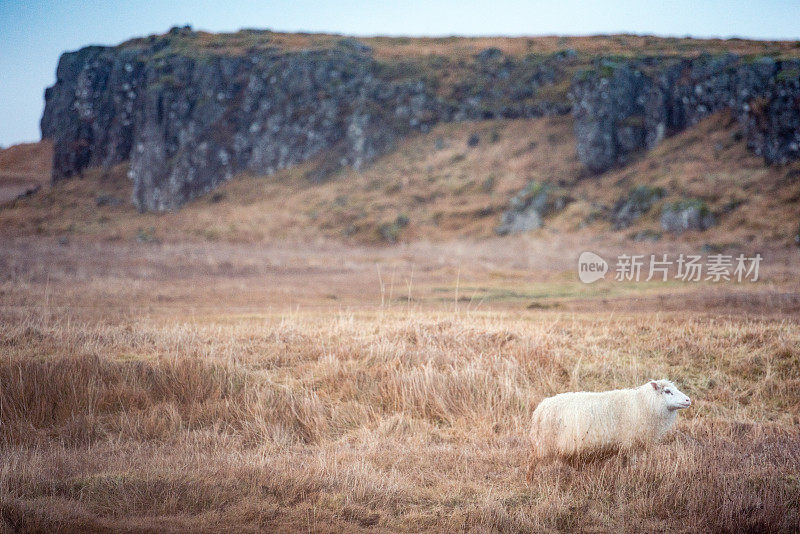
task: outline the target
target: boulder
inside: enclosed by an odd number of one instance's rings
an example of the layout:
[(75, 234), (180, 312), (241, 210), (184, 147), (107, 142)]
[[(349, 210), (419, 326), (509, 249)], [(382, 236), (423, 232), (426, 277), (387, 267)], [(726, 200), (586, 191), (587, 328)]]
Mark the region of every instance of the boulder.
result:
[(521, 210), (511, 210), (504, 212), (501, 218), (500, 225), (495, 229), (498, 235), (505, 235), (519, 233), (540, 228), (544, 225), (541, 214), (531, 207)]
[(559, 190), (547, 184), (541, 184), (532, 180), (528, 186), (513, 197), (509, 204), (509, 209), (502, 214), (500, 223), (495, 230), (498, 235), (514, 234), (543, 227), (543, 218), (564, 209), (570, 199)]
[(662, 211), (661, 220), (661, 227), (663, 231), (679, 234), (689, 230), (702, 231), (712, 227), (716, 224), (716, 219), (702, 200), (691, 199), (673, 203), (665, 206)]
[(653, 204), (665, 196), (665, 191), (661, 188), (643, 185), (632, 189), (627, 197), (620, 198), (615, 205), (612, 212), (612, 223), (615, 230), (623, 229), (629, 227), (635, 221), (650, 210)]

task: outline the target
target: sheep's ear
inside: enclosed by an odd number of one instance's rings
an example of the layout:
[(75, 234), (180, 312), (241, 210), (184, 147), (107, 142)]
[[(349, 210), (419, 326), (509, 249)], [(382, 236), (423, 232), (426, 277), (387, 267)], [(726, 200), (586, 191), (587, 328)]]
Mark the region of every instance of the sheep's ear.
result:
[(657, 382), (653, 381), (651, 381), (650, 384), (656, 392), (660, 390), (660, 387)]

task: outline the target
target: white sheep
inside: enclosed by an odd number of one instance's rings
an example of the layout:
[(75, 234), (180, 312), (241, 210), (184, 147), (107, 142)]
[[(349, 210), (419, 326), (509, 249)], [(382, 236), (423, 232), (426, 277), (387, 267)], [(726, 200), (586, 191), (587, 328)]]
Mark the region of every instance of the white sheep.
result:
[(677, 410), (688, 408), (692, 401), (668, 380), (649, 381), (638, 388), (599, 392), (578, 392), (564, 393), (544, 399), (533, 412), (531, 434), (533, 445), (528, 477), (532, 476), (536, 466), (554, 459), (583, 459), (600, 456), (619, 451), (631, 451), (657, 441), (670, 429), (676, 418)]

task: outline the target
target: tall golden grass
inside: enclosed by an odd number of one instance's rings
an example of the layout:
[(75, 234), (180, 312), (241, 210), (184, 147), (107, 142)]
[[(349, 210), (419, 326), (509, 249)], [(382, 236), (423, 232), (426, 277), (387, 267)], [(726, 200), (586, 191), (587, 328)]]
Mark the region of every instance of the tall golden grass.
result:
[[(96, 206), (96, 192), (123, 195), (128, 186), (120, 169), (64, 184), (2, 208), (0, 219), (0, 528), (8, 532), (177, 531), (562, 531), (795, 532), (800, 520), (800, 299), (796, 250), (788, 245), (797, 212), (796, 186), (785, 181), (794, 168), (759, 170), (759, 175), (745, 176), (755, 159), (740, 146), (728, 146), (721, 160), (687, 135), (674, 137), (637, 163), (594, 180), (579, 179), (566, 121), (444, 125), (407, 143), (362, 174), (346, 174), (327, 184), (297, 189), (298, 174), (233, 180), (218, 203), (201, 198), (177, 213), (137, 215), (129, 207)], [(551, 465), (526, 485), (529, 416), (540, 399), (561, 391), (624, 388), (661, 376), (671, 378), (696, 401), (667, 441), (631, 462), (622, 456), (578, 466)], [(728, 194), (749, 194), (747, 202), (710, 233), (651, 243), (629, 242), (621, 232), (601, 239), (605, 222), (575, 229), (594, 202), (609, 205), (635, 181), (632, 172), (682, 195), (706, 191), (715, 210), (728, 202)], [(700, 253), (703, 242), (766, 257), (756, 284), (580, 284), (573, 273), (577, 255), (587, 249), (611, 259), (620, 253)], [(527, 179), (566, 179), (578, 199), (537, 233), (501, 239), (462, 240), (459, 232), (487, 237), (508, 199)], [(340, 229), (358, 209), (365, 215), (352, 240), (372, 240), (370, 228), (406, 209), (412, 221), (396, 247), (342, 244)], [(478, 152), (465, 149), (468, 132), (497, 130), (501, 139)], [(712, 142), (723, 142), (729, 133), (721, 116), (699, 125)], [(543, 137), (553, 132), (564, 135), (530, 150), (520, 127)], [(429, 151), (437, 134), (446, 137), (445, 149)], [(710, 167), (719, 170), (712, 181), (731, 187), (707, 188)], [(493, 189), (481, 185), (491, 171), (499, 177)], [(652, 213), (638, 223), (642, 229), (656, 224)]]
[[(105, 312), (91, 307), (92, 293), (84, 294), (85, 307), (60, 308), (17, 280), (16, 291), (29, 295), (21, 303), (2, 307), (0, 378), (0, 523), (8, 532), (125, 530), (130, 531), (567, 531), (794, 532), (800, 519), (800, 327), (792, 316), (766, 318), (648, 311), (620, 315), (488, 309), (456, 312), (451, 305), (389, 304), (375, 308), (235, 314), (222, 307), (202, 315)], [(541, 398), (562, 391), (636, 385), (654, 376), (672, 378), (697, 402), (681, 415), (671, 438), (632, 461), (619, 457), (579, 466), (554, 465), (542, 470), (530, 486), (525, 482), (529, 415)]]

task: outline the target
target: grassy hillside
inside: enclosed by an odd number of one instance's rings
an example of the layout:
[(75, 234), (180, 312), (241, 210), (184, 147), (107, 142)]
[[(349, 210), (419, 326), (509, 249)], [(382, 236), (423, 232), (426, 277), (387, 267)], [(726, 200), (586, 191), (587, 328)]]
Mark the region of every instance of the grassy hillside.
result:
[[(659, 230), (661, 207), (674, 202), (698, 202), (715, 214), (720, 225), (705, 232), (682, 235), (678, 240), (712, 247), (792, 246), (800, 219), (800, 163), (771, 168), (747, 151), (739, 129), (727, 113), (721, 113), (664, 142), (626, 167), (594, 177), (585, 173), (576, 159), (572, 117), (440, 124), (427, 134), (402, 139), (396, 148), (360, 172), (345, 169), (319, 185), (307, 177), (322, 161), (311, 161), (269, 177), (240, 175), (214, 192), (189, 204), (177, 213), (140, 215), (130, 206), (131, 188), (125, 164), (109, 170), (91, 169), (80, 179), (46, 187), (51, 147), (46, 143), (0, 149), (0, 233), (6, 236), (38, 235), (106, 240), (267, 242), (285, 239), (307, 240), (321, 237), (350, 243), (373, 244), (461, 238), (484, 239), (492, 236), (511, 197), (531, 183), (548, 184), (570, 201), (565, 210), (547, 218), (539, 236), (560, 232), (628, 238), (673, 239)], [(798, 42), (676, 38), (630, 35), (581, 37), (361, 38), (356, 40), (371, 47), (373, 55), (398, 77), (435, 78), (440, 93), (454, 95), (465, 76), (474, 76), (474, 55), (492, 46), (510, 55), (543, 57), (573, 49), (577, 55), (560, 66), (568, 71), (582, 69), (598, 56), (678, 55), (684, 57), (732, 52), (746, 56), (794, 57), (800, 55)], [(176, 29), (165, 34), (130, 40), (119, 47), (154, 46), (164, 54), (244, 54), (254, 50), (273, 52), (356, 46), (352, 38), (322, 34), (290, 34), (252, 30), (220, 35)], [(637, 186), (662, 188), (667, 194), (630, 227), (616, 232), (610, 219), (615, 204)], [(562, 82), (544, 86), (536, 97), (557, 101), (565, 99), (570, 77), (567, 71)], [(16, 196), (45, 185), (37, 194), (15, 201)], [(481, 140), (472, 148), (466, 141), (475, 133)]]
[[(62, 183), (24, 199), (5, 204), (0, 210), (0, 232), (7, 236), (39, 235), (109, 240), (270, 242), (279, 239), (309, 240), (319, 237), (354, 243), (383, 243), (491, 237), (512, 196), (532, 181), (558, 186), (571, 200), (565, 210), (546, 219), (544, 228), (533, 233), (540, 236), (563, 232), (627, 239), (637, 235), (670, 240), (659, 228), (661, 205), (688, 199), (702, 201), (716, 215), (720, 225), (705, 232), (686, 233), (678, 240), (717, 247), (757, 247), (763, 244), (792, 246), (800, 219), (800, 161), (786, 166), (764, 167), (762, 159), (748, 152), (729, 116), (723, 112), (668, 140), (626, 167), (597, 176), (586, 175), (575, 157), (571, 117), (559, 117), (517, 121), (492, 121), (438, 125), (430, 133), (403, 140), (395, 150), (359, 172), (345, 169), (320, 185), (306, 177), (315, 161), (268, 177), (239, 176), (216, 191), (172, 214), (139, 214), (129, 203), (131, 188), (124, 165), (107, 171), (91, 170), (83, 178)], [(614, 231), (609, 217), (616, 202), (639, 184), (663, 188), (667, 195), (630, 228)], [(477, 146), (468, 147), (467, 139), (475, 133), (481, 138)], [(40, 154), (36, 168), (47, 173)]]
[(50, 167), (52, 162), (52, 148), (49, 140), (37, 143), (20, 144), (4, 149), (0, 149), (0, 205), (9, 202), (31, 190), (47, 186), (49, 182)]

